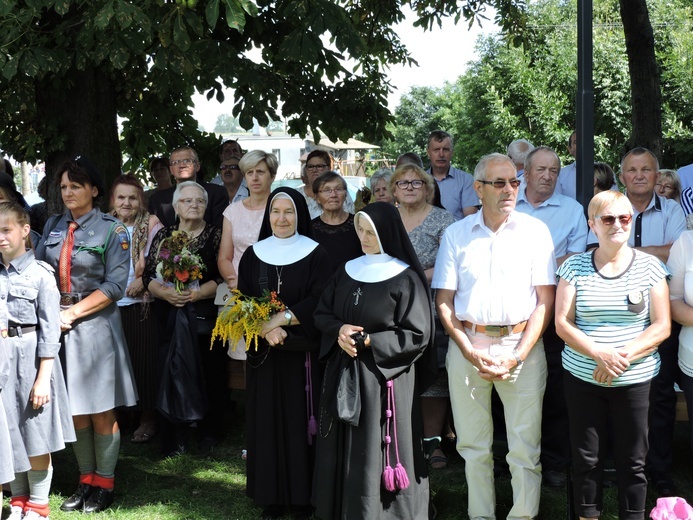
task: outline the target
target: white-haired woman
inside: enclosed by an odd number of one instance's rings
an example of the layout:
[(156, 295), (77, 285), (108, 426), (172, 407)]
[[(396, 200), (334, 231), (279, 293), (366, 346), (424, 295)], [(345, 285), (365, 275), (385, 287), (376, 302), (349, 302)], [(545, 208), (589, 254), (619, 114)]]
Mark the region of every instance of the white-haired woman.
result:
[[(169, 424), (162, 431), (162, 451), (171, 457), (187, 452), (189, 427), (192, 422), (199, 421), (203, 435), (217, 435), (219, 430), (219, 403), (215, 402), (225, 391), (224, 379), (218, 375), (218, 366), (224, 367), (225, 354), (219, 346), (210, 350), (211, 334), (216, 319), (217, 311), (214, 301), (217, 286), (221, 279), (216, 265), (221, 233), (219, 229), (205, 222), (204, 215), (208, 199), (206, 190), (194, 181), (186, 181), (178, 184), (173, 195), (173, 206), (179, 220), (178, 224), (161, 229), (153, 239), (142, 278), (143, 284), (155, 299), (153, 306), (156, 322), (160, 324), (160, 344), (157, 365), (159, 387), (156, 406)], [(157, 264), (161, 261), (158, 252), (163, 241), (171, 236), (177, 230), (186, 232), (189, 238), (188, 249), (201, 257), (204, 267), (198, 290), (178, 290), (157, 278)]]

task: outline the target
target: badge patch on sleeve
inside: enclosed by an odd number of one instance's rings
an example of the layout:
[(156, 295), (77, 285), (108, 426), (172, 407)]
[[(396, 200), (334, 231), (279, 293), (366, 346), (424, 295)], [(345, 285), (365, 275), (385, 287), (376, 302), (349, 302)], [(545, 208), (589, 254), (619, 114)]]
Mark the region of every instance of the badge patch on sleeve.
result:
[(123, 225), (118, 225), (115, 229), (115, 233), (117, 234), (122, 250), (129, 250), (129, 237), (128, 233), (126, 229)]

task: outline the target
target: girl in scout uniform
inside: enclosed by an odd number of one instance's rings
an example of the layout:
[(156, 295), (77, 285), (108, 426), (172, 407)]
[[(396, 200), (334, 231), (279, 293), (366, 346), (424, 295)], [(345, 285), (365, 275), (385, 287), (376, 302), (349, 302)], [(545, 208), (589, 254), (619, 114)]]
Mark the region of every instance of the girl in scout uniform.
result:
[(105, 194), (105, 187), (95, 167), (86, 158), (79, 157), (65, 163), (57, 174), (55, 182), (60, 188), (63, 202), (67, 209), (65, 213), (49, 219), (36, 252), (36, 257), (49, 263), (55, 270), (61, 295), (60, 325), (63, 332), (63, 364), (77, 440), (74, 447), (80, 473), (79, 487), (62, 505), (61, 510), (68, 511), (82, 509), (86, 512), (98, 512), (108, 507), (113, 501), (114, 476), (120, 443), (120, 432), (114, 409), (120, 406), (130, 407), (137, 403), (137, 394), (116, 300), (122, 298), (126, 288), (130, 262), (129, 237), (123, 224), (114, 217), (101, 212), (95, 202), (96, 198)]
[(11, 458), (15, 471), (11, 485), (12, 495), (10, 520), (47, 518), (49, 514), (49, 493), (52, 475), (51, 453), (63, 449), (66, 442), (74, 442), (75, 437), (60, 360), (56, 357), (60, 348), (60, 327), (55, 318), (59, 313), (59, 295), (52, 269), (46, 264), (35, 259), (28, 240), (30, 229), (28, 212), (16, 202), (2, 202), (0, 206), (0, 300), (4, 304), (0, 311), (0, 348), (8, 361), (6, 382), (0, 395), (7, 419), (12, 447)]

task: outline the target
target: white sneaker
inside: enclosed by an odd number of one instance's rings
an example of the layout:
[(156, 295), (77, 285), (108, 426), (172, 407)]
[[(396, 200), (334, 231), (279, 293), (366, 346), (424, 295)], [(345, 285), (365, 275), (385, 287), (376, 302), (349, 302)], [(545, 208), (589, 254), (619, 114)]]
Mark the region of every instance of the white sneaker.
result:
[(41, 515), (38, 512), (31, 510), (30, 511), (25, 514), (24, 513), (23, 520), (49, 520), (49, 517), (45, 517)]
[(10, 514), (7, 518), (6, 520), (21, 520), (25, 518), (23, 512), (23, 508), (19, 506), (12, 506), (10, 510)]

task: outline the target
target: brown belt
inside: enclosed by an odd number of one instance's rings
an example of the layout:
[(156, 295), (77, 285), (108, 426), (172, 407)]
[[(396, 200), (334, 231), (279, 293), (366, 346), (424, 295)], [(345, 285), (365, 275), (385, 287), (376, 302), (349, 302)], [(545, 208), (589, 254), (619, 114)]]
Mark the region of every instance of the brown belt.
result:
[(484, 334), (490, 337), (502, 337), (521, 332), (525, 330), (528, 321), (524, 321), (514, 325), (476, 325), (468, 321), (463, 321), (462, 323), (465, 328), (473, 330), (478, 333)]

